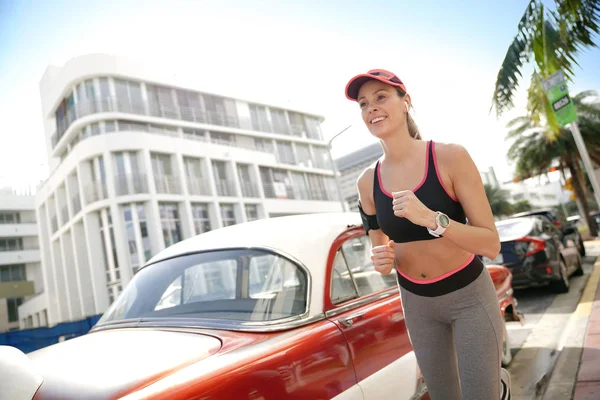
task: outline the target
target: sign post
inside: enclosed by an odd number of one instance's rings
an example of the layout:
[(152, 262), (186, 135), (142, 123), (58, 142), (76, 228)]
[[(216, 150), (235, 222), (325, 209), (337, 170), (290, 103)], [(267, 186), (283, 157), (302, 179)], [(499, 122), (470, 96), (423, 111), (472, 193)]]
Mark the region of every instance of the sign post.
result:
[(554, 114), (560, 126), (563, 127), (570, 124), (570, 129), (584, 165), (586, 171), (592, 185), (594, 197), (599, 207), (600, 205), (600, 186), (596, 177), (591, 160), (577, 123), (577, 114), (575, 106), (569, 95), (563, 71), (561, 70), (553, 74), (543, 81), (543, 88), (546, 94)]

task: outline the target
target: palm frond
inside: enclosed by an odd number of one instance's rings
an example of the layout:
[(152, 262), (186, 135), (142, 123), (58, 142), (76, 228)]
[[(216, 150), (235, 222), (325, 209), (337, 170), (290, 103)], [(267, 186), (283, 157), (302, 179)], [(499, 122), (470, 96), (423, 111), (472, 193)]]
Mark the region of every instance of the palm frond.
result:
[(530, 0), (530, 1), (517, 27), (517, 33), (507, 50), (505, 57), (496, 79), (492, 104), (490, 111), (495, 107), (497, 115), (501, 115), (506, 110), (514, 105), (513, 100), (514, 93), (518, 87), (519, 78), (522, 77), (521, 70), (525, 62), (529, 61), (534, 26), (538, 15), (537, 11), (539, 2), (536, 0)]
[(575, 51), (579, 51), (588, 46), (595, 47), (596, 45), (593, 40), (594, 34), (600, 33), (600, 2), (596, 0), (556, 0), (557, 11), (560, 16), (559, 20), (560, 34), (571, 49)]

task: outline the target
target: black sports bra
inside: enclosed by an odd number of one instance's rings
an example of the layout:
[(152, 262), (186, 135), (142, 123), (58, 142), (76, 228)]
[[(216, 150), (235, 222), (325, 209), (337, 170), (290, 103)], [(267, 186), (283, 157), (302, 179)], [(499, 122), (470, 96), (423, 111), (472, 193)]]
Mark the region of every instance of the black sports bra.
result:
[[(383, 188), (380, 172), (380, 160), (375, 165), (374, 188), (374, 200), (378, 225), (385, 234), (393, 241), (399, 243), (436, 239), (436, 237), (430, 234), (426, 228), (415, 224), (405, 218), (395, 216), (393, 210), (392, 195)], [(422, 181), (413, 191), (416, 196), (425, 206), (434, 211), (445, 213), (449, 218), (458, 222), (465, 223), (466, 219), (464, 211), (460, 203), (449, 195), (443, 185), (438, 171), (435, 153), (435, 144), (432, 140), (427, 145), (427, 157), (425, 173)]]

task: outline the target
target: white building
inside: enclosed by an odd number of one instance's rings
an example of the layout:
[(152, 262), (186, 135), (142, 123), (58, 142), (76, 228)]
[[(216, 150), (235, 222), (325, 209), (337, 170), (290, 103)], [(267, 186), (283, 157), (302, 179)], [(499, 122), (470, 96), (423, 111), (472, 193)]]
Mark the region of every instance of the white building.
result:
[(341, 157), (335, 160), (337, 168), (340, 174), (340, 184), (343, 198), (347, 203), (351, 211), (358, 211), (358, 195), (356, 185), (357, 180), (361, 173), (370, 165), (377, 161), (383, 155), (383, 151), (379, 143), (375, 143)]
[(570, 201), (571, 192), (563, 188), (560, 179), (559, 172), (552, 172), (547, 175), (543, 175), (527, 179), (523, 181), (515, 182), (510, 181), (502, 184), (502, 188), (508, 191), (509, 195), (509, 201), (515, 203), (522, 201), (527, 201), (535, 208), (552, 207)]
[[(18, 308), (26, 298), (34, 302), (44, 290), (42, 275), (35, 206), (35, 199), (33, 195), (17, 192), (10, 189), (0, 189), (0, 333), (20, 327)], [(25, 326), (44, 326), (47, 322), (47, 308), (41, 307), (36, 313), (20, 321)]]
[(212, 229), (254, 219), (302, 213), (339, 211), (341, 207), (337, 197), (327, 146), (320, 131), (321, 116), (222, 96), (176, 86), (126, 60), (106, 55), (90, 55), (72, 59), (62, 67), (48, 67), (40, 84), (44, 124), (51, 175), (38, 189), (36, 204), (40, 229), (44, 282), (44, 302), (23, 304), (19, 310), (22, 319), (47, 307), (50, 324), (103, 313), (135, 273), (150, 257), (171, 244)]

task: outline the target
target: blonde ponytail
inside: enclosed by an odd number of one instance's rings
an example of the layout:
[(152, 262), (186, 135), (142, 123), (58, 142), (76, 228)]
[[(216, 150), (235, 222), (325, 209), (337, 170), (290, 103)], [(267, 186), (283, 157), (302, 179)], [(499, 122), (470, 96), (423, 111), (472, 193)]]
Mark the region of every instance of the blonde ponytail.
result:
[[(419, 130), (417, 125), (411, 115), (407, 112), (406, 114), (407, 118), (408, 130), (411, 137), (417, 140), (422, 140), (422, 137)], [(406, 92), (400, 88), (397, 88), (397, 92), (400, 97), (404, 98), (406, 94)]]

